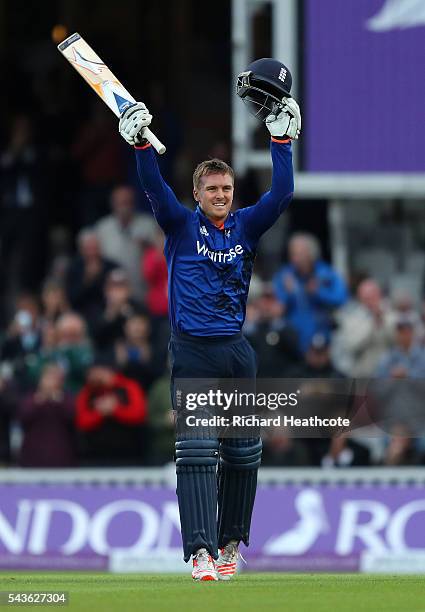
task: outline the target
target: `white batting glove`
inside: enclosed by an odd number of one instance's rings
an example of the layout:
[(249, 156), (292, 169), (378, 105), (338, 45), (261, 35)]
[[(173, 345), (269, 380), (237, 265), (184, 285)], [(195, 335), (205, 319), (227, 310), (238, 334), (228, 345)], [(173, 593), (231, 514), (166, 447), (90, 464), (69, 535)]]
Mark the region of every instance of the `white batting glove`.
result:
[(149, 126), (152, 120), (152, 116), (149, 112), (144, 103), (140, 102), (137, 102), (125, 110), (122, 115), (119, 122), (119, 132), (129, 145), (137, 145), (143, 138), (143, 131), (145, 127)]
[(272, 136), (277, 138), (287, 136), (292, 139), (298, 139), (301, 129), (301, 115), (299, 106), (294, 98), (283, 98), (284, 106), (277, 116), (272, 114), (267, 117), (265, 122), (268, 129)]

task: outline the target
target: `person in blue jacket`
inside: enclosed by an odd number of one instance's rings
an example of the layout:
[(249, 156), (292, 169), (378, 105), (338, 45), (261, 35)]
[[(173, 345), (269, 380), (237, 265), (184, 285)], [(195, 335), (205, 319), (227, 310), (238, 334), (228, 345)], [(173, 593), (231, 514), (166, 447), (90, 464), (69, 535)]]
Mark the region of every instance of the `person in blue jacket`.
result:
[(306, 233), (297, 233), (292, 236), (288, 244), (289, 263), (283, 266), (274, 276), (273, 283), (276, 295), (285, 307), (285, 319), (297, 330), (299, 348), (302, 354), (306, 353), (315, 334), (319, 333), (329, 339), (332, 327), (332, 313), (334, 309), (343, 305), (348, 299), (347, 290), (344, 280), (331, 266), (320, 259), (320, 247), (316, 237)]
[[(256, 379), (256, 357), (252, 348), (241, 332), (257, 244), (261, 236), (277, 219), (290, 203), (294, 190), (291, 147), (290, 140), (298, 137), (301, 125), (299, 107), (293, 98), (285, 97), (278, 113), (268, 116), (266, 124), (271, 134), (271, 153), (273, 172), (271, 188), (252, 206), (231, 213), (234, 190), (234, 174), (230, 166), (216, 158), (200, 163), (193, 174), (193, 194), (198, 206), (193, 212), (180, 203), (159, 172), (156, 156), (150, 144), (143, 137), (143, 129), (151, 123), (152, 117), (143, 103), (137, 103), (126, 110), (120, 120), (120, 133), (129, 144), (134, 145), (139, 179), (156, 219), (166, 235), (164, 251), (168, 265), (169, 315), (172, 329), (170, 347), (173, 380), (180, 378), (239, 378)], [(238, 556), (238, 545), (242, 541), (248, 546), (250, 526), (262, 449), (261, 438), (196, 439), (178, 433), (175, 447), (178, 499), (185, 562), (193, 559), (192, 577), (196, 580), (228, 580), (235, 573)], [(220, 461), (217, 475), (218, 456)]]

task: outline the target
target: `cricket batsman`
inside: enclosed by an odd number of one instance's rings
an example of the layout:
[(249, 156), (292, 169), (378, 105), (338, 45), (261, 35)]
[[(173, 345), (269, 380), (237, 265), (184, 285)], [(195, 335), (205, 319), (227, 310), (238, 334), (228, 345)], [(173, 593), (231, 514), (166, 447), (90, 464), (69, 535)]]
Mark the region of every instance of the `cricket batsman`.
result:
[[(194, 213), (182, 205), (160, 174), (153, 148), (143, 135), (144, 129), (151, 124), (152, 117), (144, 104), (139, 102), (126, 109), (120, 119), (119, 130), (124, 139), (134, 147), (140, 183), (150, 202), (156, 219), (166, 236), (164, 251), (168, 265), (169, 313), (172, 330), (170, 344), (172, 381), (179, 378), (233, 378), (256, 379), (256, 354), (241, 332), (249, 287), (258, 241), (290, 203), (294, 190), (291, 145), (291, 140), (299, 138), (301, 119), (298, 103), (290, 96), (292, 79), (289, 69), (276, 59), (264, 58), (255, 61), (238, 76), (237, 93), (255, 115), (264, 122), (271, 135), (272, 184), (255, 205), (231, 212), (234, 192), (234, 173), (231, 167), (219, 159), (210, 159), (199, 164), (193, 173), (193, 196), (198, 205)], [(261, 438), (215, 439), (177, 434), (175, 446), (178, 500), (185, 562), (193, 560), (192, 579), (199, 581), (229, 580), (236, 573), (240, 541), (248, 547), (250, 527), (262, 450)]]

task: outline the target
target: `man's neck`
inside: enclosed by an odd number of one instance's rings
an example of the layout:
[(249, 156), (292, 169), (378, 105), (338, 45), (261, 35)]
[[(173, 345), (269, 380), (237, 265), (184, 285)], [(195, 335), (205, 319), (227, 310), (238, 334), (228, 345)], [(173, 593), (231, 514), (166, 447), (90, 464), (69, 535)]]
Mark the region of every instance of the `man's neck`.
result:
[(217, 220), (212, 218), (205, 213), (201, 207), (200, 208), (200, 209), (202, 213), (213, 225), (219, 229), (224, 229), (225, 221), (227, 220), (228, 216), (228, 214), (224, 219), (220, 220)]

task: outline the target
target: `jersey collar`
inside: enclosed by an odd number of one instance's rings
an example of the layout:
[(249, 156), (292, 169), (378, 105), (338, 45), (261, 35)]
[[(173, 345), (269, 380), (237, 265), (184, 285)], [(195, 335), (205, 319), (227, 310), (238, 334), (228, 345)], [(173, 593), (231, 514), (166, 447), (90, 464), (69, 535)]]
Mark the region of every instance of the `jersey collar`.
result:
[(226, 218), (223, 225), (218, 226), (211, 221), (203, 212), (198, 204), (195, 211), (201, 219), (204, 224), (209, 226), (210, 228), (214, 228), (219, 230), (223, 230), (232, 227), (235, 223), (234, 219), (234, 215), (231, 211)]

